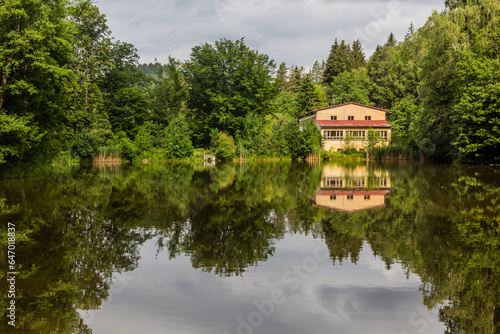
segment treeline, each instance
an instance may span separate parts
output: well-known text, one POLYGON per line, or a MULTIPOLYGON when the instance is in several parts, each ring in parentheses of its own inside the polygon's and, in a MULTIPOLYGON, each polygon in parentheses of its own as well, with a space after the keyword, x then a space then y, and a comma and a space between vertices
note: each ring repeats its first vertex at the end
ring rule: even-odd
POLYGON ((424 27, 416 30, 411 25, 403 41, 397 42, 393 35, 366 61, 360 40, 349 43, 336 40, 326 61, 316 62, 310 71, 298 66, 277 65, 268 56, 246 46, 244 39, 233 41, 225 39, 192 47, 191 57, 185 63, 170 57, 167 64, 139 64, 137 51, 133 45, 113 39, 104 15, 90 1, 40 0, 17 1, 5 0, 0 6, 0 58, 1 70, 0 101, 0 165, 38 164, 72 157, 80 160, 101 159, 166 159, 191 157, 197 149, 214 151, 220 158, 243 157, 280 157, 301 158, 321 152, 321 136, 315 126, 307 125, 300 130, 295 117, 314 109, 351 101, 388 109, 388 119, 393 126, 393 144, 432 157, 451 161, 486 162, 500 160, 500 119, 497 105, 499 62, 497 25, 500 17, 500 4, 494 0, 447 2, 447 9, 441 13, 434 12, 424 27))

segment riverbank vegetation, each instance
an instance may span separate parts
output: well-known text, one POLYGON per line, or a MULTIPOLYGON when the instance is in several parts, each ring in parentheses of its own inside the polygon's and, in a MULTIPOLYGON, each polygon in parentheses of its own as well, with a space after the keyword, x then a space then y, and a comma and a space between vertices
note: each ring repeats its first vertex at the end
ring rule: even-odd
POLYGON ((19 1, 5 0, 0 6, 1 27, 0 32, 0 166, 4 168, 44 164, 60 158, 77 161, 104 160, 184 159, 193 157, 195 149, 207 150, 224 159, 288 158, 296 159, 321 156, 321 137, 314 125, 299 127, 295 117, 311 110, 350 101, 388 109, 387 118, 393 127, 392 144, 373 155, 381 159, 399 151, 398 156, 427 157, 452 162, 491 162, 500 160, 500 106, 498 102, 500 63, 497 27, 500 21, 500 4, 493 0, 469 1, 447 1, 446 11, 432 13, 424 27, 416 29, 411 24, 403 41, 397 42, 393 34, 366 60, 360 40, 349 43, 335 40, 325 61, 318 61, 309 69, 298 65, 277 64, 266 55, 248 47, 243 39, 233 41, 225 39, 194 46, 189 59, 182 61, 170 57, 165 64, 139 64, 139 55, 133 45, 112 38, 104 15, 90 1, 40 0, 19 1))

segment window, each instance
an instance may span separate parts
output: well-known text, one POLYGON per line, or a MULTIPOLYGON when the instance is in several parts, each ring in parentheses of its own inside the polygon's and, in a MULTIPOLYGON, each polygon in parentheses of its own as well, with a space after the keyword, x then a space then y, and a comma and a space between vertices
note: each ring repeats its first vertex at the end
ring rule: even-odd
POLYGON ((331 119, 332 121, 336 121, 337 120, 337 116, 331 116, 331 119))
POLYGON ((371 120, 371 116, 365 116, 365 120, 371 120))
POLYGON ((346 135, 349 135, 352 139, 356 140, 365 139, 366 131, 346 131, 346 135))
POLYGON ((330 200, 336 200, 336 195, 330 195, 330 200))
POLYGON ((343 187, 343 179, 339 177, 325 177, 323 181, 323 186, 328 187, 343 187))
POLYGON ((341 149, 337 149, 338 152, 341 152, 343 150, 341 149))
POLYGON ((347 199, 349 200, 353 200, 353 195, 347 195, 347 199))
POLYGON ((324 131, 324 135, 325 139, 335 140, 339 140, 343 139, 343 131, 324 131))
POLYGON ((370 200, 370 195, 365 195, 364 198, 364 200, 370 200))
POLYGON ((348 116, 348 120, 354 120, 354 116, 348 116))
POLYGON ((383 140, 387 140, 388 134, 388 132, 386 131, 380 131, 380 138, 383 140))
POLYGON ((359 149, 360 152, 365 152, 365 149, 359 149))

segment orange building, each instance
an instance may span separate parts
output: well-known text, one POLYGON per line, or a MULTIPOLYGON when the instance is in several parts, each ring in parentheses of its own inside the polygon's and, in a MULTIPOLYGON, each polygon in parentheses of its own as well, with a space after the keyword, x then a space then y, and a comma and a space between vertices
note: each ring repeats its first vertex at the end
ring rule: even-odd
POLYGON ((376 132, 380 138, 381 142, 389 141, 391 137, 391 126, 386 120, 386 111, 383 109, 364 105, 352 102, 338 105, 312 111, 298 117, 300 124, 307 120, 312 120, 319 128, 324 139, 324 149, 338 151, 344 149, 345 143, 347 138, 355 149, 361 151, 365 149, 368 132, 370 129, 376 132))

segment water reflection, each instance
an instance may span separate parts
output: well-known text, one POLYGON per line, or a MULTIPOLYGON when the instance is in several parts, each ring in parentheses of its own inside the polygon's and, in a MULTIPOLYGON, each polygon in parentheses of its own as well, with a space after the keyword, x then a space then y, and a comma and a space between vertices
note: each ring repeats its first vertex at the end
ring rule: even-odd
MULTIPOLYGON (((278 278, 286 269, 279 263, 302 261, 295 251, 278 252, 279 247, 290 242, 288 250, 297 250, 312 240, 320 240, 327 248, 330 259, 323 269, 339 275, 338 263, 349 264, 353 271, 343 279, 354 282, 363 272, 368 254, 373 254, 386 273, 396 272, 404 277, 418 277, 423 307, 439 311, 439 319, 449 333, 497 333, 500 325, 500 272, 498 264, 500 257, 500 172, 490 167, 409 165, 388 167, 359 164, 344 165, 326 164, 306 164, 276 163, 224 164, 208 167, 192 165, 155 165, 85 168, 60 168, 29 179, 0 182, 0 263, 0 290, 7 291, 6 223, 15 222, 17 230, 16 267, 20 274, 17 281, 17 329, 24 333, 92 333, 92 326, 79 310, 97 310, 112 297, 112 288, 120 274, 141 272, 141 256, 163 258, 165 268, 157 268, 156 279, 174 263, 188 262, 192 269, 175 284, 168 280, 160 285, 170 291, 184 291, 178 298, 190 291, 221 311, 212 315, 228 325, 239 315, 250 314, 244 306, 228 320, 224 315, 235 301, 229 298, 236 287, 244 288, 259 267, 265 270, 252 284, 263 285, 279 267, 278 278), (187 284, 198 276, 201 272, 209 289, 231 281, 232 293, 223 288, 210 297, 198 284, 187 284)), ((377 290, 345 288, 337 280, 316 285, 310 303, 317 303, 330 314, 348 311, 350 318, 364 321, 356 312, 355 302, 362 295, 383 302, 389 294, 379 295, 386 287, 377 290), (341 300, 351 301, 343 306, 337 303, 341 300)), ((298 332, 299 325, 284 326, 277 316, 269 325, 275 332, 286 327, 290 333, 298 332)), ((0 297, 0 318, 6 319, 7 297, 0 297)), ((353 332, 352 326, 347 320, 341 324, 343 334, 353 332)), ((312 332, 321 332, 323 327, 313 323, 308 323, 312 332)), ((2 320, 0 331, 11 332, 11 328, 2 320)), ((253 306, 251 294, 241 304, 253 306)), ((151 277, 137 276, 136 280, 151 282, 151 277)), ((290 303, 287 312, 303 312, 301 308, 293 309, 290 303)), ((422 314, 412 319, 421 325, 422 314)), ((410 326, 406 318, 399 324, 410 326)), ((374 326, 367 320, 364 328, 374 326)), ((300 294, 308 301, 308 293, 300 294)))
POLYGON ((326 165, 323 169, 321 185, 320 189, 315 195, 315 202, 317 206, 340 211, 352 212, 371 209, 385 206, 385 196, 390 193, 390 175, 388 171, 366 165, 356 166, 352 167, 339 165, 326 165))

